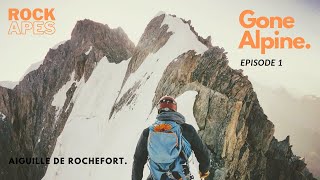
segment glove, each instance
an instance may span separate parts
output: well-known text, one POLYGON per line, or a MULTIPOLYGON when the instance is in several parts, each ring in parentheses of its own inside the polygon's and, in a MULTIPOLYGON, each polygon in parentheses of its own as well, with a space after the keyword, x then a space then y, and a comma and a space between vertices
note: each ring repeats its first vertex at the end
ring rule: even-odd
POLYGON ((204 173, 200 172, 199 171, 200 179, 203 179, 209 176, 210 172, 208 171, 204 173))

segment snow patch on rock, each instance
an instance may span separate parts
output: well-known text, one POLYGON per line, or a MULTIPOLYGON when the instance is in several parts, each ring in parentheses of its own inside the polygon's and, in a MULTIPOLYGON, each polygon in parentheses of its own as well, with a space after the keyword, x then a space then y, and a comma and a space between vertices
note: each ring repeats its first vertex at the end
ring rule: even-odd
POLYGON ((1 111, 0 114, 0 118, 3 122, 6 117, 1 111))
POLYGON ((0 113, 0 120, 4 121, 5 118, 6 120, 6 115, 4 115, 1 111, 0 113))
POLYGON ((92 48, 92 46, 90 46, 89 50, 86 52, 84 53, 87 55, 91 52, 92 48))

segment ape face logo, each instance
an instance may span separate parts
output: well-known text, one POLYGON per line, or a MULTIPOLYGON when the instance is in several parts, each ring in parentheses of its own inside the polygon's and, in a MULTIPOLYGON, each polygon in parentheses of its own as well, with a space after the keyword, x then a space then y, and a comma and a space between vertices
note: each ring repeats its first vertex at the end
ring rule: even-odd
POLYGON ((13 8, 9 8, 8 11, 8 19, 10 22, 10 26, 8 32, 9 35, 24 35, 28 34, 39 35, 50 35, 54 34, 56 30, 55 27, 55 23, 54 8, 42 8, 44 9, 38 8, 33 9, 25 8, 21 9, 13 8))

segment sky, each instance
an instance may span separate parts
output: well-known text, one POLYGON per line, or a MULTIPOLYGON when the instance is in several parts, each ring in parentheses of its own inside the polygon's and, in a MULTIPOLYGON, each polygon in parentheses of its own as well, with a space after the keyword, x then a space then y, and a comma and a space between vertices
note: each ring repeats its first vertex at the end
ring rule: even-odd
MULTIPOLYGON (((320 10, 320 3, 316 0, 285 0, 281 1, 271 0, 267 1, 259 0, 248 0, 244 1, 230 0, 223 1, 209 0, 135 0, 98 0, 82 1, 70 0, 66 1, 60 0, 12 0, 0 2, 0 52, 1 56, 0 63, 0 81, 18 81, 31 64, 43 60, 49 49, 60 42, 69 39, 73 28, 78 20, 89 19, 106 24, 113 28, 121 26, 136 45, 147 24, 160 10, 170 14, 174 14, 185 19, 190 19, 197 32, 205 38, 211 34, 213 44, 224 48, 228 53, 229 63, 232 68, 242 69, 252 82, 262 84, 274 88, 284 87, 291 93, 301 96, 308 94, 320 95, 320 61, 319 57, 320 47, 320 26, 319 22, 320 10), (304 38, 306 42, 311 44, 311 49, 267 50, 266 55, 261 55, 259 50, 246 48, 237 49, 245 29, 239 24, 239 16, 242 11, 248 9, 255 10, 255 17, 264 16, 291 16, 295 18, 295 27, 291 29, 280 29, 280 36, 288 36, 293 37, 300 36, 304 38), (8 8, 32 8, 55 8, 56 27, 56 33, 52 35, 26 35, 22 36, 14 35, 7 35, 10 24, 8 20, 8 8), (255 59, 269 58, 282 59, 283 67, 243 67, 239 65, 242 58, 255 59)), ((262 30, 262 36, 273 36, 274 29, 262 30)))

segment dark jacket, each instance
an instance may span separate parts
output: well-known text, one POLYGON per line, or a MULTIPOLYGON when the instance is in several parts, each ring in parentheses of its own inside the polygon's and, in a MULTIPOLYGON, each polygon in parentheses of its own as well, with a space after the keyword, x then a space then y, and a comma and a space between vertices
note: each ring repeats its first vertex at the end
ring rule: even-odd
MULTIPOLYGON (((182 134, 188 141, 191 145, 191 147, 199 163, 199 171, 203 173, 208 172, 210 165, 210 160, 209 153, 207 147, 203 143, 194 127, 186 123, 183 116, 179 113, 175 112, 166 112, 164 113, 160 113, 157 117, 158 120, 173 120, 179 123, 182 128, 182 134)), ((133 166, 132 171, 132 180, 142 180, 143 174, 143 170, 148 158, 147 143, 148 138, 149 134, 149 127, 143 130, 135 150, 133 166)))

